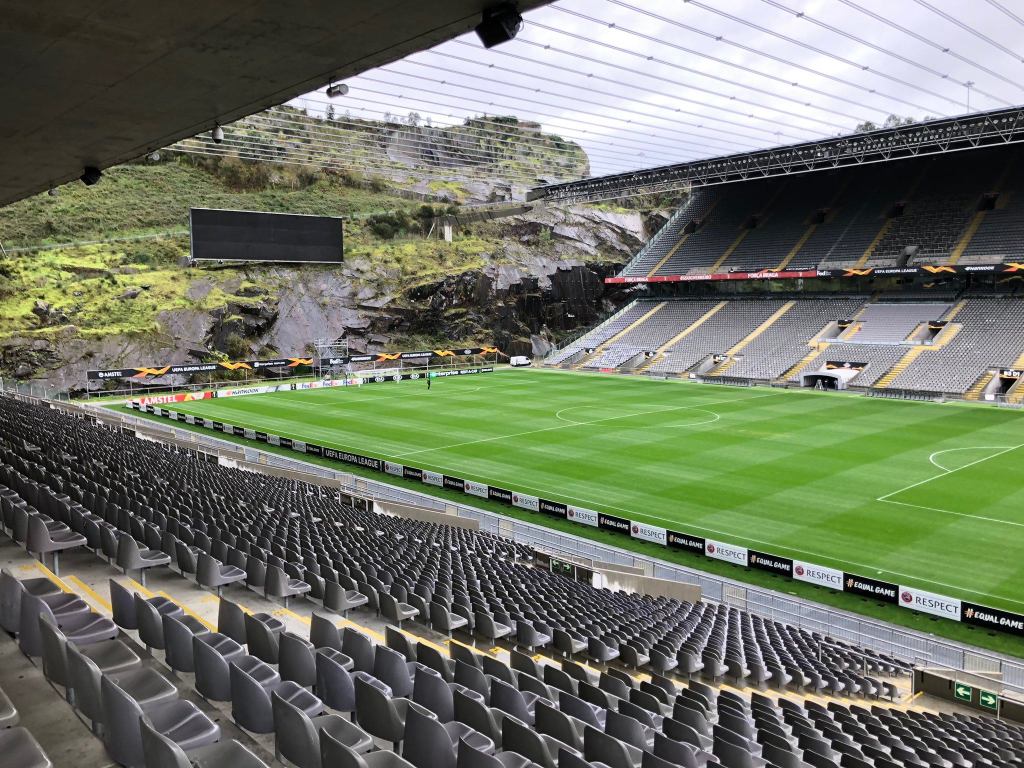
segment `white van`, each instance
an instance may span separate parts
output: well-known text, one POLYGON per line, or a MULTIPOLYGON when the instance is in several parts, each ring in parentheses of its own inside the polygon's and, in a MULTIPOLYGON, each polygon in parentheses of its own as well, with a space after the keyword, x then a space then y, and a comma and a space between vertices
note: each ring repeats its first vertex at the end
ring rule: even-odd
POLYGON ((526 356, 512 356, 509 360, 509 364, 513 367, 526 367, 531 366, 531 359, 526 356))

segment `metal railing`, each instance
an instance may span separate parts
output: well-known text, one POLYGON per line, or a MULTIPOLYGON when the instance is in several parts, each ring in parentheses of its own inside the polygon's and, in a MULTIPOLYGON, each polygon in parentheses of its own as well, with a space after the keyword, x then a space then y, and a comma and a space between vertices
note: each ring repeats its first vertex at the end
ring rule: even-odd
MULTIPOLYGON (((180 428, 127 413, 59 401, 51 405, 79 415, 86 412, 105 423, 135 429, 152 439, 160 435, 212 455, 237 456, 241 449, 247 462, 301 471, 336 481, 343 492, 367 500, 397 501, 478 520, 481 531, 497 534, 553 553, 633 566, 656 578, 700 585, 705 600, 735 607, 766 618, 910 661, 922 661, 986 679, 997 690, 1010 690, 1024 694, 1024 659, 1007 656, 884 622, 780 592, 765 589, 544 526, 376 480, 224 440, 204 432, 180 428)), ((38 398, 16 395, 21 399, 38 402, 38 398)))

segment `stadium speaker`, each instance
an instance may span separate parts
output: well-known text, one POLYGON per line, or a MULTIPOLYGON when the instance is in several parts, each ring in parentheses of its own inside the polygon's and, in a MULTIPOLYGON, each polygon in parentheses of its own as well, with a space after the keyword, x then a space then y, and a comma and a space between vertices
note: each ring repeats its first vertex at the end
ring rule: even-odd
POLYGON ((484 10, 481 23, 476 26, 475 30, 485 48, 490 48, 509 41, 514 38, 522 27, 523 20, 514 3, 503 3, 484 10))
POLYGON ((80 177, 80 180, 87 186, 92 186, 99 182, 102 176, 102 172, 97 168, 93 166, 87 166, 83 169, 83 173, 80 177))

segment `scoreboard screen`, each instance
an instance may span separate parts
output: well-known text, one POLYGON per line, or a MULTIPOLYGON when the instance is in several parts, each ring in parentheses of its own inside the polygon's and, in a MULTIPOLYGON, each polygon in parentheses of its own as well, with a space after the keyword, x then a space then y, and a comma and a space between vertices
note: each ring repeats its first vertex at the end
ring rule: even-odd
POLYGON ((343 234, 342 219, 337 217, 193 208, 190 212, 191 255, 194 261, 242 261, 304 263, 341 263, 343 259, 343 234))

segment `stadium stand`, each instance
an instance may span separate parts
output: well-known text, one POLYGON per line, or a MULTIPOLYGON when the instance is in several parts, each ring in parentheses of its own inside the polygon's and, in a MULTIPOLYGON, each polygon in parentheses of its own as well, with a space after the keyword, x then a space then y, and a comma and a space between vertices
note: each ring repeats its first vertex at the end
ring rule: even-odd
POLYGON ((731 365, 715 371, 733 376, 762 380, 770 380, 778 378, 808 354, 808 342, 816 336, 830 323, 849 318, 859 310, 864 300, 863 296, 850 298, 800 299, 793 307, 742 350, 742 356, 731 365))
POLYGON ((1022 182, 1011 173, 1019 167, 1019 154, 1006 168, 1003 184, 995 191, 990 201, 991 209, 978 211, 971 236, 965 244, 957 263, 966 264, 997 263, 1019 259, 1021 254, 1021 244, 1024 240, 1024 199, 1022 195, 1022 182))
POLYGON ((905 342, 914 330, 923 323, 943 317, 949 309, 949 304, 940 304, 908 302, 898 303, 873 303, 867 305, 857 319, 854 327, 849 329, 847 338, 854 339, 857 344, 900 344, 905 342))
POLYGON ((639 301, 631 303, 589 332, 554 353, 547 362, 554 365, 573 363, 573 358, 588 349, 594 349, 611 339, 641 318, 653 308, 652 303, 639 301))
POLYGON ((1024 305, 1019 298, 968 296, 954 303, 951 294, 911 293, 872 301, 858 296, 783 299, 743 297, 717 302, 701 299, 637 300, 626 311, 549 357, 544 364, 667 375, 690 373, 764 381, 783 380, 800 384, 801 375, 850 364, 862 370, 846 382, 849 387, 864 388, 880 386, 963 396, 993 369, 1019 367, 1024 357, 1024 305), (589 358, 584 351, 597 344, 597 350, 589 358))
POLYGON ((711 355, 724 353, 781 308, 783 301, 774 299, 760 299, 748 301, 731 301, 678 344, 666 350, 665 356, 654 363, 649 370, 653 373, 681 373, 704 361, 711 355))
MULTIPOLYGON (((116 625, 57 593, 47 580, 18 581, 5 575, 0 596, 4 629, 17 635, 25 652, 42 660, 45 673, 101 736, 112 759, 126 766, 267 765, 238 740, 216 740, 221 730, 151 666, 139 666, 146 614, 163 614, 157 650, 186 691, 227 712, 246 732, 271 734, 279 757, 294 765, 391 766, 696 766, 1003 766, 1024 762, 1024 729, 991 718, 917 711, 876 702, 868 708, 834 696, 895 697, 892 677, 910 671, 906 663, 731 608, 608 592, 529 567, 526 548, 493 536, 365 512, 320 495, 301 483, 217 466, 47 409, 0 398, 4 532, 18 540, 23 517, 42 517, 50 530, 79 528, 89 547, 104 553, 102 531, 109 526, 158 548, 181 542, 231 561, 241 554, 308 580, 312 598, 330 610, 324 584, 350 585, 375 596, 386 619, 394 602, 410 601, 420 623, 463 617, 459 631, 508 638, 523 649, 545 646, 565 656, 560 660, 510 650, 509 662, 453 641, 444 655, 437 646, 387 627, 381 643, 352 625, 339 628, 329 612, 313 612, 307 635, 293 633, 267 614, 244 615, 237 603, 221 598, 216 630, 182 625, 181 609, 171 601, 122 590, 136 610, 114 609, 116 625), (761 684, 762 691, 740 693, 715 683, 725 677, 761 684), (763 689, 765 687, 822 693, 825 703, 763 689), (42 428, 56 437, 41 447, 25 442, 42 428), (634 677, 613 660, 644 668, 650 676, 634 677)), ((49 764, 18 758, 13 768, 49 764)))
MULTIPOLYGON (((667 302, 644 322, 616 338, 613 346, 600 356, 586 362, 583 367, 588 368, 614 368, 643 353, 654 353, 714 307, 716 303, 703 301, 681 302, 667 302)), ((642 302, 645 306, 653 308, 656 304, 652 302, 642 302)))
POLYGON ((960 394, 967 391, 978 378, 991 368, 1013 368, 1024 354, 1024 303, 1020 299, 1004 298, 971 298, 953 320, 960 326, 959 332, 942 348, 927 351, 917 357, 890 385, 899 388, 960 394))
POLYGON ((737 270, 890 267, 927 263, 978 263, 1008 261, 1024 256, 1024 242, 1013 234, 1024 226, 1024 207, 1011 172, 1017 161, 1017 151, 996 149, 937 158, 930 158, 779 179, 749 181, 695 189, 680 209, 620 274, 631 277, 686 275, 737 270))

